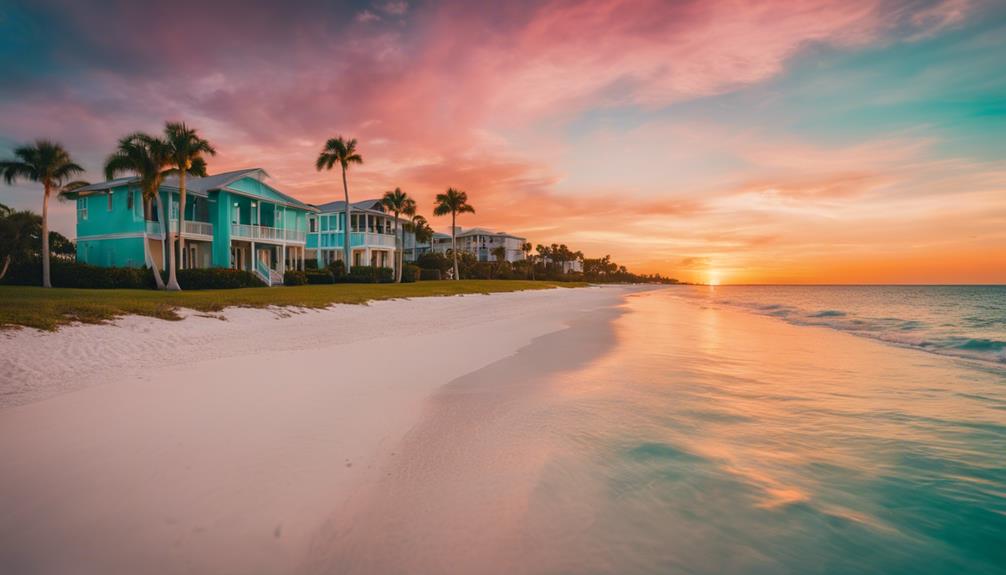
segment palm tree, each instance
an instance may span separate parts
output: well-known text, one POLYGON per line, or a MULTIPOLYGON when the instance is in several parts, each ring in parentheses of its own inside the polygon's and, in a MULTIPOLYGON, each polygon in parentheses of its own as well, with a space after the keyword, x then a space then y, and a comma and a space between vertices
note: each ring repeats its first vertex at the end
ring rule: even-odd
MULTIPOLYGON (((114 179, 119 173, 132 172, 138 176, 140 189, 146 206, 153 202, 158 211, 162 232, 166 238, 168 234, 168 226, 165 208, 160 200, 159 190, 166 172, 172 164, 173 159, 171 146, 164 141, 143 133, 134 133, 119 140, 117 148, 107 159, 104 167, 106 179, 114 179)), ((166 289, 157 266, 156 258, 150 257, 157 289, 166 289)), ((168 242, 168 269, 174 269, 174 250, 173 242, 168 242)), ((167 289, 177 290, 181 287, 176 284, 167 286, 167 289)), ((146 231, 144 239, 146 245, 146 231)))
POLYGON ((399 236, 399 215, 403 214, 410 217, 416 214, 416 202, 399 188, 396 187, 395 190, 386 192, 382 198, 381 202, 385 209, 394 213, 395 223, 396 252, 395 259, 395 282, 400 284, 402 275, 403 254, 404 246, 404 225, 402 228, 402 237, 399 236))
POLYGON ((451 214, 452 220, 451 230, 452 242, 453 271, 455 280, 460 279, 459 274, 456 239, 456 218, 458 213, 475 213, 475 209, 471 205, 467 203, 467 196, 466 192, 457 190, 453 188, 449 188, 446 192, 441 194, 437 194, 434 215, 441 216, 451 214))
POLYGON ((425 217, 417 214, 413 216, 407 226, 409 231, 413 232, 415 239, 412 252, 414 262, 417 258, 416 249, 417 244, 431 241, 434 233, 425 217))
POLYGON ((351 266, 350 257, 351 253, 350 238, 350 218, 351 210, 346 173, 350 164, 363 164, 363 158, 356 150, 357 143, 356 139, 345 140, 341 135, 337 138, 329 139, 316 161, 316 168, 319 172, 324 169, 329 171, 337 163, 341 166, 345 200, 344 245, 344 254, 345 272, 349 273, 351 266))
POLYGON ((531 253, 532 249, 532 244, 529 242, 524 242, 521 247, 521 249, 525 255, 525 259, 528 263, 530 279, 534 280, 534 264, 533 257, 531 253))
POLYGON ((0 279, 4 278, 12 261, 29 259, 35 247, 35 240, 40 239, 41 217, 29 210, 17 211, 0 203, 0 260, 2 264, 0 268, 0 279))
MULTIPOLYGON (((179 214, 177 226, 177 232, 179 256, 178 261, 180 269, 184 268, 184 260, 185 248, 183 231, 184 227, 186 203, 186 175, 202 176, 206 176, 206 164, 203 154, 216 155, 216 150, 208 141, 199 137, 195 129, 188 128, 184 122, 167 122, 165 126, 165 138, 171 152, 172 173, 177 174, 179 182, 179 214)), ((175 270, 173 266, 169 272, 169 285, 177 283, 175 276, 175 270)))
POLYGON ((43 287, 51 287, 49 257, 48 210, 48 201, 51 194, 59 189, 74 175, 84 172, 82 167, 73 162, 69 154, 60 144, 48 140, 38 139, 33 144, 20 146, 14 149, 14 158, 0 161, 0 170, 6 183, 10 185, 21 179, 41 183, 44 191, 42 213, 41 233, 42 239, 42 275, 43 287))

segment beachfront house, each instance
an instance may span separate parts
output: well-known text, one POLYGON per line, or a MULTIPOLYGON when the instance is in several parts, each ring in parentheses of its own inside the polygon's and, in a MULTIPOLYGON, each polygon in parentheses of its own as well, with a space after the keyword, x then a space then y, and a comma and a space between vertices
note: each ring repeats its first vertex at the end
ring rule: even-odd
MULTIPOLYGON (((183 268, 214 267, 240 269, 254 273, 269 285, 281 284, 286 269, 303 269, 306 255, 308 217, 315 215, 315 208, 279 191, 267 181, 268 176, 263 169, 253 168, 203 177, 187 177, 186 205, 181 209, 177 177, 167 177, 160 188, 160 198, 168 214, 168 222, 173 232, 177 230, 179 210, 185 209, 184 235, 185 245, 184 253, 176 253, 183 268)), ((77 190, 77 258, 80 262, 104 267, 149 265, 155 260, 163 270, 167 265, 160 215, 153 205, 145 206, 135 176, 90 185, 77 190)))
MULTIPOLYGON (((501 232, 495 232, 482 228, 471 228, 467 230, 462 230, 459 226, 456 236, 458 253, 466 252, 476 257, 477 261, 497 261, 493 251, 499 247, 505 248, 505 260, 512 263, 526 259, 522 247, 526 240, 525 238, 501 232)), ((450 233, 435 233, 432 242, 431 251, 446 254, 453 247, 450 233)))
MULTIPOLYGON (((373 266, 395 268, 394 254, 396 247, 394 214, 388 213, 379 199, 350 202, 350 242, 352 266, 373 266)), ((316 207, 316 213, 309 215, 308 222, 307 249, 310 257, 317 260, 319 267, 325 267, 334 261, 343 259, 345 208, 345 201, 334 201, 316 207)), ((404 258, 410 260, 415 238, 413 233, 405 230, 404 258)), ((408 222, 405 218, 399 218, 399 234, 408 222)))

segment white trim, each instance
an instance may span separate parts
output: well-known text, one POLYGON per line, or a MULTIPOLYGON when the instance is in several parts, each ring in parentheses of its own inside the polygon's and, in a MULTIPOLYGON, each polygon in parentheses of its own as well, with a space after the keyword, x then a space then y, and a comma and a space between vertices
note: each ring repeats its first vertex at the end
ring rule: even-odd
POLYGON ((84 240, 86 241, 91 240, 121 239, 139 238, 143 238, 145 235, 141 232, 134 232, 132 233, 105 234, 82 236, 77 236, 77 241, 84 240))

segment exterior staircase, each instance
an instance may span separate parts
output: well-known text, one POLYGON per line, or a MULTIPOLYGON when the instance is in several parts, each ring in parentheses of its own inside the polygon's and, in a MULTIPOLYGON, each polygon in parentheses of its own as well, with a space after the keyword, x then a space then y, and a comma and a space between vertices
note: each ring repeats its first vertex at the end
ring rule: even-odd
POLYGON ((283 285, 283 274, 270 268, 262 262, 256 259, 255 266, 255 273, 267 286, 271 287, 281 285, 283 285))

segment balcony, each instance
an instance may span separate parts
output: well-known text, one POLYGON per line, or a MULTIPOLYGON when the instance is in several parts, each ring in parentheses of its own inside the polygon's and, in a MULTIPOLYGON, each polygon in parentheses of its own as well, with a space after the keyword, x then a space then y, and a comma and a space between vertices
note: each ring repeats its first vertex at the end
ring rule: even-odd
MULTIPOLYGON (((188 220, 184 222, 183 229, 185 237, 192 237, 202 239, 211 240, 213 235, 213 224, 206 222, 188 220)), ((163 239, 160 221, 145 221, 146 234, 149 236, 163 239)), ((178 220, 169 220, 170 231, 174 232, 177 228, 178 220)))
POLYGON ((259 239, 269 241, 285 241, 303 243, 307 240, 305 231, 269 227, 265 226, 241 224, 232 224, 231 233, 232 237, 242 239, 259 239))
MULTIPOLYGON (((354 248, 388 248, 393 249, 396 245, 396 238, 394 234, 350 231, 350 245, 354 248)), ((321 247, 329 249, 343 249, 343 231, 324 231, 318 234, 321 243, 321 247)), ((312 232, 314 235, 318 232, 312 232)))

